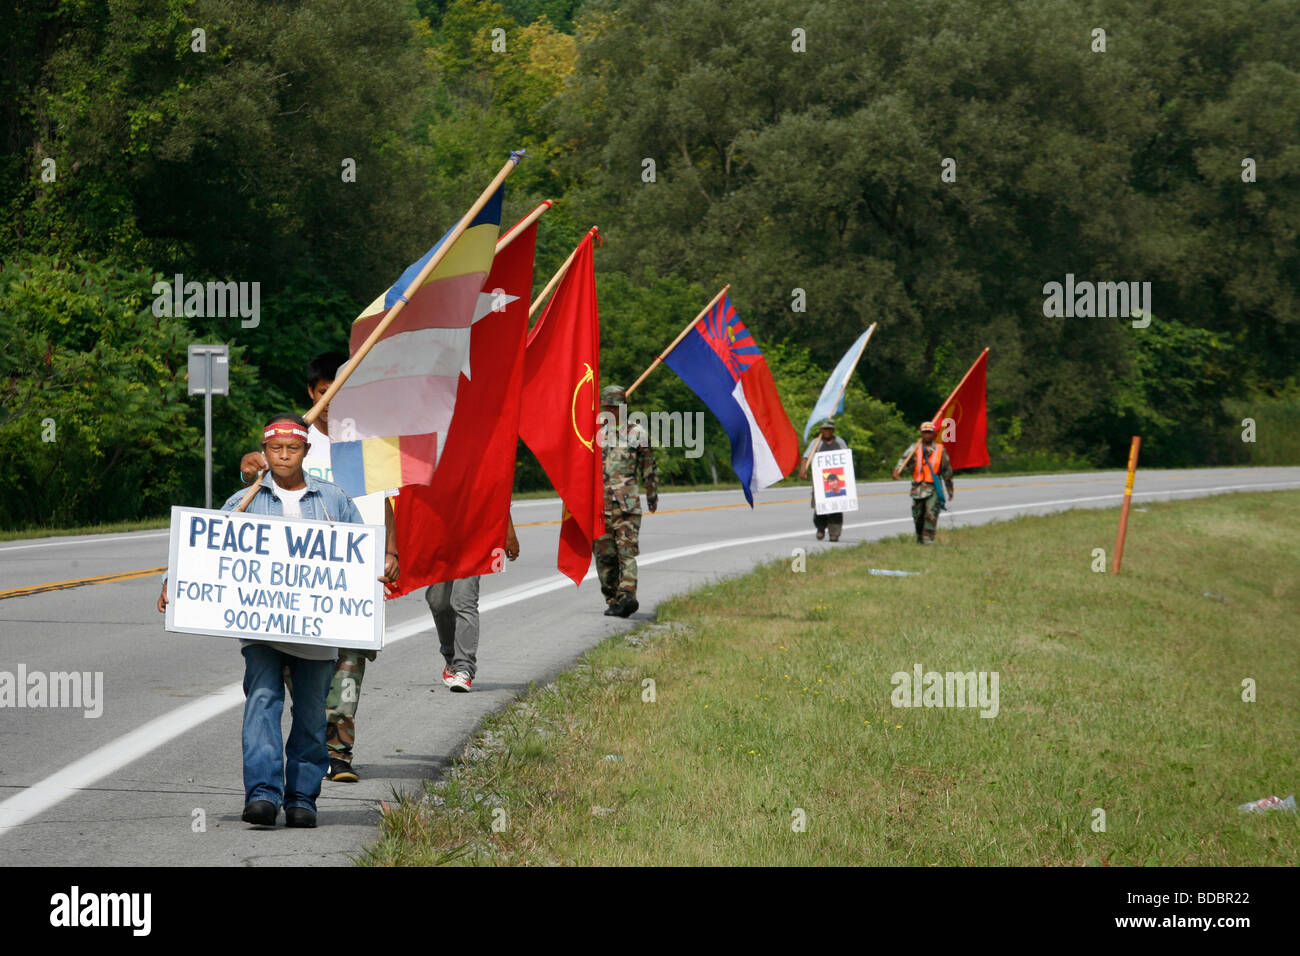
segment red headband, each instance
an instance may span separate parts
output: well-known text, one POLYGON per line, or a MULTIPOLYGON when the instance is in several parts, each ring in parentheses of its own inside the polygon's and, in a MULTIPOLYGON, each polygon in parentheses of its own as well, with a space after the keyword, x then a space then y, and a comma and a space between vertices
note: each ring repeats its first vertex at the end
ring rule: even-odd
POLYGON ((292 422, 277 422, 267 426, 264 432, 264 443, 278 437, 283 438, 297 438, 307 442, 309 433, 300 426, 292 422))

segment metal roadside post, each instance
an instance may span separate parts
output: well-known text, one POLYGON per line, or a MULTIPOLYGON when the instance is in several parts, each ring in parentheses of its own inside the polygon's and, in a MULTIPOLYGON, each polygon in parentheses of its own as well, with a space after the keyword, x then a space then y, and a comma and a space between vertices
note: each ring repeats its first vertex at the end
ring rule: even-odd
POLYGON ((188 349, 188 395, 203 394, 205 399, 205 508, 212 509, 212 394, 229 395, 229 351, 226 345, 191 344, 188 349))

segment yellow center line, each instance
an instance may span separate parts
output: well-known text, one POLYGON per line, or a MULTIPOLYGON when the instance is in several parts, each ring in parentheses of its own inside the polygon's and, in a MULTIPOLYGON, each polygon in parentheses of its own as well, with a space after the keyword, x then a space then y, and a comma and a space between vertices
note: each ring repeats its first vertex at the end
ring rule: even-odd
MULTIPOLYGON (((748 502, 738 502, 724 504, 677 509, 660 510, 654 512, 655 516, 728 509, 749 508, 748 502)), ((963 490, 965 494, 986 490, 1020 487, 1058 485, 1061 481, 1036 481, 978 485, 963 490)), ((757 502, 756 507, 773 506, 792 504, 806 504, 809 499, 801 498, 757 502)), ((563 522, 557 520, 515 524, 516 529, 535 527, 558 526, 563 522)), ((860 495, 859 498, 878 497, 894 497, 900 495, 900 491, 880 492, 860 495)), ((1114 477, 1070 479, 1082 482, 1114 482, 1114 477)), ((904 479, 900 479, 909 489, 911 485, 904 479)))
POLYGON ((66 589, 95 584, 128 580, 167 572, 166 566, 98 576, 24 587, 0 592, 0 599, 33 595, 49 591, 66 589))
MULTIPOLYGON (((166 566, 24 587, 0 592, 0 599, 27 596, 50 591, 66 589, 89 585, 129 580, 166 572, 166 566)), ((682 514, 718 510, 749 508, 745 501, 723 504, 656 511, 656 515, 682 514)), ((1058 485, 1062 481, 1048 481, 1016 482, 974 486, 963 490, 966 494, 987 490, 1003 488, 1058 485)), ((757 507, 807 503, 807 498, 796 498, 757 502, 757 507)), ((559 526, 562 522, 558 520, 515 524, 516 528, 559 526)), ((1093 482, 1114 481, 1113 477, 1080 478, 1067 480, 1067 482, 1093 482)), ((870 493, 858 497, 894 497, 900 495, 901 489, 896 491, 870 493)), ((1164 476, 1172 478, 1179 478, 1187 476, 1164 476)))

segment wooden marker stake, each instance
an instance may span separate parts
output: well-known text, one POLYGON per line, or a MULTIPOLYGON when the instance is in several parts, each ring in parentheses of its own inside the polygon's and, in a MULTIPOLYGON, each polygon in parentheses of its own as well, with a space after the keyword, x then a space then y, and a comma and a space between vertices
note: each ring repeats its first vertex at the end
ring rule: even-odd
POLYGON ((1128 463, 1127 477, 1119 524, 1111 573, 1116 575, 1120 570, 1130 508, 1132 491, 1135 477, 1135 472, 1141 441, 1140 436, 1133 436, 1128 463))

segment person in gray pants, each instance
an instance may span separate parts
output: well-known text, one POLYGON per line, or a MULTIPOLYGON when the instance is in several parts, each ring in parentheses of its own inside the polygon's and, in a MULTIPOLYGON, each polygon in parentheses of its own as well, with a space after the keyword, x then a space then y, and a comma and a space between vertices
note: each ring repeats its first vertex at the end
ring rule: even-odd
POLYGON ((428 587, 424 596, 433 615, 442 654, 446 663, 442 676, 443 682, 452 692, 469 693, 476 670, 476 659, 480 630, 478 605, 479 577, 474 576, 435 584, 428 587))
MULTIPOLYGON (((476 658, 480 634, 478 600, 479 594, 479 576, 473 576, 434 584, 428 587, 425 594, 426 601, 433 615, 442 654, 446 663, 442 676, 443 683, 453 692, 469 693, 476 670, 476 658)), ((494 570, 499 570, 495 563, 501 552, 512 562, 519 556, 520 548, 512 518, 508 513, 505 548, 494 553, 494 570)))

